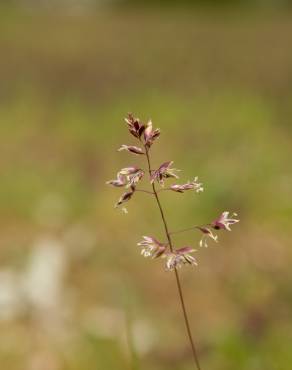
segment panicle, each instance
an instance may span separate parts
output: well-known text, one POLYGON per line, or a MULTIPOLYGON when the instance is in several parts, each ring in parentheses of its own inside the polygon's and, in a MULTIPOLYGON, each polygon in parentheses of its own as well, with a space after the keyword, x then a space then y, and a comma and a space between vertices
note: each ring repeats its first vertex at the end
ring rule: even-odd
MULTIPOLYGON (((147 155, 150 174, 150 182, 153 187, 153 193, 145 190, 136 189, 141 179, 144 177, 145 173, 142 168, 134 166, 124 167, 117 174, 116 179, 107 181, 106 184, 116 187, 123 187, 127 189, 120 197, 115 205, 117 208, 130 200, 136 191, 143 191, 147 193, 153 194, 157 197, 157 193, 154 182, 158 182, 162 186, 164 186, 165 180, 171 178, 178 178, 177 172, 180 171, 172 167, 174 161, 167 161, 163 163, 155 170, 150 169, 149 151, 154 142, 160 135, 160 129, 154 129, 151 119, 145 124, 133 115, 129 113, 125 120, 127 124, 129 132, 140 142, 141 146, 129 145, 122 144, 117 151, 126 151, 138 155, 147 155)), ((141 254, 145 257, 149 257, 153 259, 161 257, 166 259, 165 268, 169 271, 179 268, 184 265, 197 265, 197 259, 191 254, 196 251, 189 246, 176 249, 171 245, 170 234, 167 232, 168 243, 162 243, 155 238, 150 236, 143 236, 143 239, 138 244, 141 249, 141 254)), ((190 229, 198 229, 202 235, 199 243, 200 247, 207 247, 209 241, 218 242, 218 237, 213 230, 226 230, 231 231, 231 225, 240 222, 235 213, 230 216, 228 211, 223 211, 222 214, 210 223, 199 226, 194 226, 190 229)), ((198 176, 193 179, 183 184, 173 184, 164 190, 169 190, 180 193, 184 193, 185 191, 192 190, 198 193, 204 190, 202 183, 198 181, 198 176)), ((122 211, 127 213, 127 209, 122 206, 122 211)), ((189 230, 188 228, 177 232, 189 230)))

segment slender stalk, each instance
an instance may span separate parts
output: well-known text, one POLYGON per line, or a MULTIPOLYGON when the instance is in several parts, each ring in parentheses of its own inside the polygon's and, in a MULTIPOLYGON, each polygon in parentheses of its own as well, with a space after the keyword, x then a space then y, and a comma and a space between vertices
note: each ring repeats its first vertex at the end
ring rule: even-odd
MULTIPOLYGON (((185 323, 187 331, 188 336, 190 343, 195 364, 198 370, 202 370, 201 369, 196 349, 193 339, 191 331, 188 317, 186 309, 180 280, 178 272, 175 267, 174 271, 181 304, 185 323)), ((154 183, 153 181, 152 186, 153 192, 156 199, 157 204, 159 208, 162 220, 164 225, 165 231, 168 241, 171 252, 174 250, 170 234, 161 203, 154 183)), ((149 153, 149 149, 144 145, 145 150, 147 159, 149 175, 151 176, 152 171, 151 169, 151 165, 149 153)))
POLYGON ((155 195, 154 194, 153 192, 142 189, 135 189, 136 192, 143 192, 151 195, 155 195))
POLYGON ((175 231, 171 231, 170 234, 171 235, 172 235, 185 232, 190 231, 195 229, 199 229, 207 226, 212 226, 209 224, 204 224, 202 225, 197 225, 187 228, 175 231))
POLYGON ((200 228, 200 227, 204 227, 208 225, 200 225, 202 226, 197 225, 195 226, 194 226, 187 228, 175 231, 170 232, 170 235, 172 235, 185 232, 200 228))
POLYGON ((168 188, 164 188, 157 190, 157 194, 158 193, 165 191, 169 191, 172 189, 168 188))
POLYGON ((198 229, 198 226, 194 226, 192 227, 183 229, 175 231, 170 232, 170 235, 172 235, 185 232, 196 229, 197 227, 198 229))

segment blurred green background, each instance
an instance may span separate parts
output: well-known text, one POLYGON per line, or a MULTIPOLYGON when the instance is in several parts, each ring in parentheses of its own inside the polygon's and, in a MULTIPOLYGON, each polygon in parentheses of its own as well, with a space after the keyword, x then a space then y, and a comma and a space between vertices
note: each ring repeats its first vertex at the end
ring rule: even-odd
MULTIPOLYGON (((292 76, 292 16, 288 1, 207 1, 148 2, 136 1, 22 1, 1 2, 0 11, 0 228, 0 369, 19 370, 125 370, 187 370, 193 367, 173 275, 164 271, 161 261, 150 261, 141 257, 137 243, 143 235, 153 235, 163 240, 163 229, 156 205, 144 194, 136 194, 128 205, 129 215, 124 215, 113 207, 121 192, 105 186, 105 181, 115 177, 117 170, 128 165, 143 164, 143 159, 115 150, 122 144, 135 144, 128 134, 123 119, 129 110, 143 120, 150 118, 163 134, 152 150, 155 167, 167 160, 175 160, 175 167, 182 169, 181 182, 198 176, 206 188, 203 194, 162 194, 162 201, 172 230, 210 221, 224 210, 236 211, 242 221, 229 233, 219 233, 220 243, 198 251, 199 268, 185 268, 181 272, 188 310, 203 369, 216 370, 291 370, 292 311, 291 238, 292 76)), ((198 246, 200 235, 191 232, 176 236, 176 244, 198 246)))

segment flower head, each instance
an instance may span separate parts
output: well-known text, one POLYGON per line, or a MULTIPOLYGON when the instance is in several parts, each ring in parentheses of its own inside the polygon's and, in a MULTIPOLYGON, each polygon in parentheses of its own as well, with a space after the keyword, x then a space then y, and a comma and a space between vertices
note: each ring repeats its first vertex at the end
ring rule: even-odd
MULTIPOLYGON (((229 217, 229 212, 227 211, 225 211, 216 219, 211 223, 211 225, 214 229, 218 230, 222 229, 226 230, 231 231, 230 226, 231 225, 236 223, 240 221, 238 219, 230 218, 229 217)), ((237 216, 236 212, 235 214, 234 212, 231 217, 236 216, 237 216)))
POLYGON ((128 128, 131 134, 135 137, 139 139, 142 135, 145 129, 145 125, 142 123, 141 123, 139 119, 134 117, 131 113, 129 113, 127 118, 125 118, 125 120, 128 126, 128 128))
POLYGON ((202 192, 204 190, 202 184, 197 182, 198 178, 199 177, 194 177, 196 178, 192 181, 190 182, 189 180, 186 184, 178 185, 180 184, 171 185, 170 188, 173 191, 182 193, 187 190, 195 190, 198 194, 198 192, 202 192))
POLYGON ((139 155, 141 155, 145 154, 142 149, 136 146, 131 146, 125 145, 123 144, 118 150, 118 151, 122 151, 125 150, 132 153, 139 155))
POLYGON ((196 265, 197 265, 197 261, 196 260, 190 253, 194 252, 195 251, 193 248, 189 247, 185 247, 181 248, 176 250, 176 251, 168 253, 166 257, 167 258, 166 263, 166 269, 167 271, 171 271, 177 268, 183 267, 181 266, 185 264, 196 265))
POLYGON ((197 227, 203 234, 201 239, 199 243, 200 247, 208 247, 207 240, 208 238, 212 239, 216 242, 218 242, 218 236, 212 233, 211 229, 207 227, 197 227))
POLYGON ((153 143, 160 135, 160 129, 157 129, 153 130, 152 123, 152 122, 150 119, 147 124, 145 129, 144 134, 145 145, 149 148, 150 148, 153 143))
POLYGON ((164 254, 165 251, 167 247, 167 244, 164 244, 155 239, 155 238, 147 236, 143 236, 143 240, 137 244, 138 246, 142 247, 141 254, 145 257, 157 258, 164 254))
POLYGON ((157 170, 153 171, 153 172, 151 176, 151 182, 152 184, 155 180, 159 182, 161 184, 160 185, 164 186, 164 179, 167 178, 178 178, 178 177, 175 172, 179 171, 179 170, 171 168, 173 161, 170 161, 163 163, 157 170))

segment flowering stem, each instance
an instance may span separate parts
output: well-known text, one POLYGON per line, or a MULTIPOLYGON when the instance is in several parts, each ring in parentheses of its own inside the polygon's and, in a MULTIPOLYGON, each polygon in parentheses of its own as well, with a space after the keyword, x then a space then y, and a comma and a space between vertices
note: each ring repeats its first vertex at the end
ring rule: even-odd
MULTIPOLYGON (((187 331, 188 336, 190 343, 195 364, 198 370, 202 370, 201 369, 197 353, 192 336, 188 317, 186 309, 182 290, 179 275, 177 269, 178 268, 174 268, 175 276, 181 304, 185 323, 187 331)), ((164 226, 166 235, 168 240, 170 250, 172 253, 174 249, 173 247, 171 238, 167 223, 165 217, 163 209, 154 182, 152 184, 153 193, 156 199, 157 204, 159 208, 161 216, 164 226)), ((151 171, 151 165, 149 153, 149 148, 144 145, 145 150, 147 159, 149 174, 151 178, 152 169, 151 171)))

